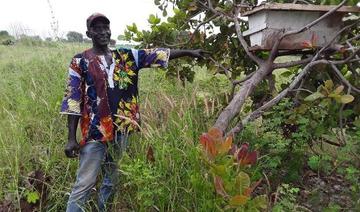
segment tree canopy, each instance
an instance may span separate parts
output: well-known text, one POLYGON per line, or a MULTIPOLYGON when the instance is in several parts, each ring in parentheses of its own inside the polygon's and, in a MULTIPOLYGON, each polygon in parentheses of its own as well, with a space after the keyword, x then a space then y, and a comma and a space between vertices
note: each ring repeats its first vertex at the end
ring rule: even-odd
MULTIPOLYGON (((128 25, 124 34, 126 39, 140 42, 140 47, 150 47, 163 46, 173 48, 200 48, 211 52, 211 56, 202 61, 198 61, 198 64, 207 66, 208 70, 214 74, 222 74, 227 77, 232 88, 229 92, 230 100, 219 115, 214 126, 225 132, 235 134, 243 129, 244 125, 262 115, 267 110, 286 97, 293 99, 293 101, 308 104, 308 101, 319 101, 325 98, 319 94, 322 88, 318 87, 326 81, 331 82, 336 85, 345 87, 344 91, 336 92, 336 100, 341 103, 352 103, 353 107, 358 107, 352 97, 359 96, 359 68, 358 57, 359 51, 358 47, 359 43, 359 17, 355 14, 346 14, 343 23, 344 27, 336 34, 339 39, 333 39, 323 46, 310 45, 312 41, 304 40, 304 48, 300 51, 284 51, 279 48, 280 41, 285 38, 308 30, 326 17, 332 14, 343 5, 355 5, 356 1, 323 0, 309 1, 291 1, 291 3, 310 4, 336 4, 333 9, 323 14, 320 18, 298 30, 279 30, 280 36, 275 39, 271 51, 252 51, 249 47, 249 38, 244 36, 243 32, 249 29, 248 19, 242 15, 256 6, 259 1, 235 0, 231 1, 223 0, 155 0, 154 2, 159 8, 167 19, 163 21, 155 15, 150 15, 148 21, 151 26, 151 30, 141 30, 137 28, 136 24, 128 25), (286 75, 291 77, 289 82, 282 85, 282 89, 275 91, 274 80, 274 71, 280 68, 286 68, 286 75), (239 112, 248 97, 253 101, 252 112, 245 117, 238 117, 239 112), (278 62, 277 58, 284 55, 296 56, 296 61, 278 62), (342 102, 339 98, 343 95, 349 95, 351 101, 342 102), (168 9, 173 9, 173 16, 168 16, 168 9), (320 80, 320 84, 314 86, 314 81, 320 80), (311 91, 312 97, 307 97, 309 92, 303 90, 311 91)), ((175 61, 175 65, 169 67, 168 76, 177 76, 181 79, 191 81, 193 76, 190 64, 194 64, 188 59, 175 61)), ((354 117, 359 115, 359 110, 355 109, 354 117)), ((290 1, 276 1, 285 3, 290 1)))
POLYGON ((83 36, 81 33, 73 31, 69 31, 66 36, 68 41, 71 42, 82 42, 84 41, 83 36))

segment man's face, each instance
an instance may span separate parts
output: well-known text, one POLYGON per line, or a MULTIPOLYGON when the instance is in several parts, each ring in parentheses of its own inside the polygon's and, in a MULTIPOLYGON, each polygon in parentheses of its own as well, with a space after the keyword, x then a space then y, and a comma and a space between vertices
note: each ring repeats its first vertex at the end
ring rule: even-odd
POLYGON ((109 25, 100 18, 96 19, 95 19, 90 28, 87 32, 87 36, 92 39, 93 44, 97 45, 98 46, 107 46, 110 42, 111 33, 109 25))

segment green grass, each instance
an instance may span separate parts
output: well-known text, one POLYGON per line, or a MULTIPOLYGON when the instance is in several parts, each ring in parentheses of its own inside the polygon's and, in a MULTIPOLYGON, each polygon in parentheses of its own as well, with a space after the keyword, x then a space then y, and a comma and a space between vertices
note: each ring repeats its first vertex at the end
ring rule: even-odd
MULTIPOLYGON (((216 205, 223 202, 215 192, 211 175, 201 160, 201 154, 199 146, 199 135, 208 129, 227 100, 225 94, 229 89, 227 80, 223 77, 210 75, 204 67, 194 67, 196 73, 194 83, 185 83, 184 87, 180 81, 167 79, 165 70, 156 69, 145 69, 140 72, 140 107, 142 123, 141 133, 132 134, 128 151, 119 162, 119 168, 121 172, 121 184, 114 199, 113 211, 216 211, 225 205, 216 205), (154 150, 155 163, 148 162, 146 156, 149 146, 154 150)), ((40 211, 64 211, 75 177, 79 160, 66 158, 63 149, 67 141, 66 116, 58 115, 66 84, 68 65, 72 56, 89 47, 84 45, 53 43, 41 43, 41 46, 32 46, 28 43, 21 43, 13 46, 0 46, 0 180, 0 205, 5 202, 11 202, 14 210, 19 210, 21 204, 35 189, 28 184, 29 174, 36 170, 43 171, 50 180, 45 182, 49 190, 47 201, 40 204, 40 211)), ((315 154, 306 148, 287 148, 293 140, 283 137, 281 125, 284 121, 280 115, 285 111, 277 112, 278 105, 273 111, 277 114, 267 121, 265 116, 248 125, 242 133, 238 135, 235 142, 248 142, 260 152, 260 158, 253 174, 260 178, 265 174, 269 176, 271 188, 264 184, 262 188, 274 193, 285 183, 295 183, 288 188, 300 187, 301 182, 283 176, 293 170, 301 177, 301 170, 306 170, 307 158, 315 154), (298 161, 299 168, 293 165, 298 161)), ((357 129, 357 134, 349 135, 348 146, 334 151, 334 174, 337 171, 347 179, 354 194, 354 202, 358 201, 358 162, 356 162, 360 134, 357 129)), ((275 72, 277 86, 288 83, 286 70, 275 72)), ((321 145, 313 147, 326 154, 321 145)), ((284 195, 279 198, 285 199, 293 196, 284 195)), ((304 135, 308 135, 308 131, 300 131, 304 135)), ((245 109, 239 114, 244 116, 245 109)))
MULTIPOLYGON (((20 199, 25 197, 25 192, 33 190, 26 183, 28 174, 35 170, 42 170, 51 179, 48 185, 50 190, 47 202, 42 204, 42 210, 51 211, 64 211, 69 193, 74 182, 78 161, 65 158, 63 151, 67 136, 66 125, 66 117, 58 115, 67 77, 67 68, 72 56, 88 47, 79 45, 58 44, 53 46, 31 47, 26 45, 0 46, 0 94, 1 98, 0 105, 0 180, 0 200, 9 200, 15 203, 15 207, 20 207, 20 199)), ((177 80, 167 81, 164 70, 156 70, 151 69, 140 72, 140 106, 142 114, 143 127, 142 132, 132 136, 128 154, 120 163, 120 168, 123 172, 121 189, 117 192, 115 203, 117 208, 127 208, 131 210, 145 210, 158 208, 162 211, 191 211, 201 208, 206 212, 215 207, 211 201, 216 197, 207 178, 203 176, 202 164, 199 159, 198 136, 207 129, 206 123, 211 123, 205 115, 203 104, 203 99, 199 99, 195 94, 200 91, 198 83, 188 84, 184 87, 177 80), (153 147, 156 160, 154 164, 148 164, 146 157, 146 151, 149 146, 153 147)), ((204 69, 198 71, 204 74, 204 69)))

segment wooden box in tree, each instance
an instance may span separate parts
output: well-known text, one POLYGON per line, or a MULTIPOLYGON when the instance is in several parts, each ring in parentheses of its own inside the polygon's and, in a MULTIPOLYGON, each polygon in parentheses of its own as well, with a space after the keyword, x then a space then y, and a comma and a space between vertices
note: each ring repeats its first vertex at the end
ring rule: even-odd
MULTIPOLYGON (((298 30, 315 20, 330 10, 336 7, 336 5, 314 5, 292 4, 266 3, 256 7, 253 9, 242 14, 242 16, 248 16, 249 25, 249 29, 242 34, 245 36, 250 36, 250 41, 251 45, 250 50, 254 51, 259 50, 271 50, 274 43, 279 37, 281 31, 298 30)), ((342 6, 342 7, 309 29, 303 32, 285 37, 280 44, 279 49, 282 50, 297 50, 304 49, 309 44, 313 46, 320 47, 329 42, 343 26, 342 18, 348 13, 356 13, 360 12, 360 8, 356 7, 342 6)))

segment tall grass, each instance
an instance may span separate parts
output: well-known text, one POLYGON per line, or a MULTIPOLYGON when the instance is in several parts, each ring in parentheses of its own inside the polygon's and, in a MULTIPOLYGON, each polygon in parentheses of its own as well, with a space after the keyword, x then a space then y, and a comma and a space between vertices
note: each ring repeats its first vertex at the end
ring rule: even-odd
MULTIPOLYGON (((72 56, 88 47, 83 45, 63 44, 39 47, 35 46, 19 45, 6 47, 0 45, 0 99, 0 202, 5 200, 13 202, 16 208, 20 208, 20 201, 31 188, 27 185, 26 180, 30 172, 36 170, 41 170, 51 179, 47 184, 50 191, 46 202, 41 203, 41 210, 48 211, 64 211, 69 193, 74 182, 78 161, 65 158, 63 151, 67 136, 66 125, 66 117, 59 116, 59 109, 62 98, 67 76, 67 68, 72 56)), ((200 90, 197 82, 182 87, 179 82, 166 80, 164 70, 142 70, 140 77, 140 106, 142 114, 142 131, 131 136, 129 150, 119 163, 121 172, 121 187, 117 192, 114 208, 118 210, 136 210, 185 211, 209 211, 215 208, 213 201, 215 196, 205 174, 203 174, 199 151, 197 147, 198 135, 207 129, 206 123, 211 123, 205 111, 203 100, 199 100, 196 95, 200 90), (146 155, 150 145, 154 152, 155 163, 148 162, 146 155)))

